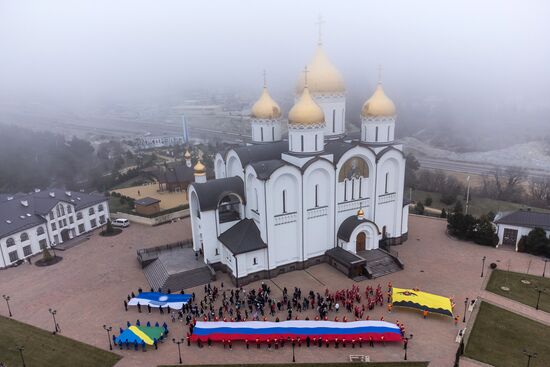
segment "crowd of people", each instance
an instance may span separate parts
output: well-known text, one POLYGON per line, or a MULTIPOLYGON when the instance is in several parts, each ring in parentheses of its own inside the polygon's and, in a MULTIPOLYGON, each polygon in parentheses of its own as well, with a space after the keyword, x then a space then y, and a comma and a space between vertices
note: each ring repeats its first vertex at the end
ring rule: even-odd
MULTIPOLYGON (((349 288, 333 290, 325 289, 324 294, 311 290, 303 293, 301 287, 295 287, 290 290, 284 287, 277 297, 269 285, 264 282, 257 288, 227 288, 222 281, 218 287, 208 284, 204 286, 204 293, 199 297, 193 291, 191 301, 183 306, 181 310, 160 307, 158 312, 170 314, 172 322, 182 321, 187 327, 187 344, 191 346, 191 337, 196 321, 221 321, 230 322, 253 321, 310 320, 325 320, 346 322, 356 320, 371 320, 375 319, 384 320, 384 316, 378 317, 373 316, 375 309, 384 310, 384 304, 388 303, 388 311, 391 311, 391 299, 392 283, 388 282, 386 292, 379 283, 376 288, 367 285, 363 293, 358 285, 353 285, 349 288)), ((394 320, 400 329, 403 336, 405 335, 405 325, 398 320, 394 320)), ((232 348, 231 340, 223 341, 224 347, 232 348)), ((206 340, 197 342, 201 348, 203 343, 211 345, 211 341, 206 340)), ((323 340, 315 340, 314 344, 323 343, 323 340)), ((147 306, 147 312, 152 312, 151 306, 147 306)), ((303 340, 309 345, 313 340, 303 340)), ((128 301, 136 295, 128 295, 128 301)), ((127 312, 127 303, 125 299, 124 306, 127 312)), ((279 347, 274 342, 272 347, 279 347)), ((138 304, 138 311, 141 312, 141 308, 138 304)), ((138 293, 143 292, 139 288, 138 293)), ((373 345, 372 340, 369 344, 373 345)))

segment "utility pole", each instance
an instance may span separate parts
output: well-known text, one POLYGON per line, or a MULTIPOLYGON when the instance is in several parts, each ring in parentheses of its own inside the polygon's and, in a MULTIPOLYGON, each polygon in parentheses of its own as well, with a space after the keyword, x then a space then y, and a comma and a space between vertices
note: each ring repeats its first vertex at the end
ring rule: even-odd
POLYGON ((470 176, 467 176, 467 189, 466 198, 465 215, 469 214, 468 213, 469 203, 470 183, 470 176))

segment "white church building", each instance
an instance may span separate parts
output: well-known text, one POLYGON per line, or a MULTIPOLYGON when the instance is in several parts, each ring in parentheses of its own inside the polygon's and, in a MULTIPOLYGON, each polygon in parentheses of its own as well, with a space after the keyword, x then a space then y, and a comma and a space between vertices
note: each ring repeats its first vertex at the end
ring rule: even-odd
POLYGON ((396 115, 395 105, 385 94, 380 81, 372 95, 356 113, 361 126, 360 135, 354 138, 345 134, 346 92, 342 76, 329 60, 320 42, 316 53, 297 85, 295 103, 288 113, 287 122, 279 106, 271 97, 265 84, 259 100, 251 108, 252 143, 216 155, 214 163, 215 179, 207 181, 204 166, 199 162, 195 167, 195 181, 188 188, 194 250, 203 253, 204 261, 216 269, 226 271, 238 285, 327 261, 352 277, 383 275, 404 267, 399 260, 380 249, 381 244, 400 244, 407 239, 408 204, 404 202, 404 184, 405 158, 402 145, 394 142, 396 115), (282 139, 282 126, 288 122, 288 139, 282 139))

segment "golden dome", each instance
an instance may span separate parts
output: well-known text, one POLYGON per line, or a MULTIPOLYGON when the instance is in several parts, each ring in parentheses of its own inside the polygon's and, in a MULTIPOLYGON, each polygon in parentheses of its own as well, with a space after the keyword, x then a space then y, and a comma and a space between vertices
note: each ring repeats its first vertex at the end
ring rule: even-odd
POLYGON ((278 119, 281 115, 281 111, 279 105, 273 100, 268 91, 266 86, 264 86, 261 96, 258 100, 253 106, 251 110, 251 116, 255 118, 262 119, 278 119))
POLYGON ((190 159, 191 157, 191 156, 190 152, 186 149, 186 151, 184 155, 185 160, 186 159, 190 159))
POLYGON ((364 215, 364 210, 363 212, 362 208, 360 208, 357 213, 358 218, 359 217, 363 217, 364 215))
MULTIPOLYGON (((327 57, 321 45, 319 45, 312 60, 307 67, 307 81, 309 89, 313 93, 340 93, 345 91, 345 87, 343 79, 340 73, 327 57)), ((303 91, 305 84, 305 76, 300 76, 296 89, 296 93, 299 94, 303 91)))
POLYGON ((197 175, 204 175, 206 170, 206 168, 199 160, 195 166, 194 167, 194 174, 197 175))
POLYGON ((288 115, 289 124, 310 125, 314 125, 324 123, 325 120, 324 113, 320 106, 314 101, 309 92, 309 88, 305 87, 299 99, 291 109, 288 115))
POLYGON ((381 83, 378 84, 374 93, 364 104, 362 108, 361 115, 365 117, 374 116, 394 116, 396 113, 396 109, 394 104, 391 99, 388 98, 384 92, 381 83))

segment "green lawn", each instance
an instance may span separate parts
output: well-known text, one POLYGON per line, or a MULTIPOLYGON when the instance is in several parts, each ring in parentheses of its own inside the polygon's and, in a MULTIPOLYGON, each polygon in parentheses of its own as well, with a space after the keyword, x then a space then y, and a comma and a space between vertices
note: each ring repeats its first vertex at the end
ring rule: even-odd
MULTIPOLYGON (((486 214, 490 211, 496 213, 499 211, 511 211, 526 207, 525 205, 509 202, 477 197, 473 195, 470 199, 469 209, 469 213, 476 217, 486 214)), ((412 195, 412 201, 420 201, 424 204, 425 200, 428 196, 432 198, 433 202, 430 208, 440 209, 444 208, 452 210, 454 207, 454 203, 451 205, 446 205, 440 201, 441 195, 440 193, 430 192, 418 190, 413 190, 412 195)), ((465 208, 465 198, 458 196, 458 199, 462 200, 463 207, 465 208)), ((408 187, 405 191, 406 198, 409 199, 409 190, 408 187)), ((538 208, 534 208, 538 211, 548 212, 548 210, 538 208)))
POLYGON ((529 275, 521 273, 511 272, 496 269, 492 273, 486 287, 486 290, 510 299, 517 301, 535 308, 537 302, 538 294, 535 288, 545 288, 547 293, 541 293, 539 308, 550 313, 550 278, 543 278, 539 276, 529 275), (510 291, 505 291, 499 288, 503 286, 510 288, 510 291), (521 280, 527 280, 532 284, 524 284, 521 280))
POLYGON ((27 366, 56 367, 107 367, 112 366, 120 360, 120 356, 91 346, 59 335, 54 336, 52 333, 17 321, 0 316, 0 361, 9 367, 22 366, 20 356, 16 346, 20 345, 24 346, 24 357, 27 366))
POLYGON ((526 366, 527 358, 523 352, 525 348, 530 352, 536 352, 539 356, 531 362, 531 366, 550 366, 550 331, 550 327, 493 305, 483 302, 480 306, 465 352, 465 356, 498 367, 509 367, 526 366))
MULTIPOLYGON (((271 364, 236 364, 214 365, 186 365, 186 367, 255 367, 263 367, 267 366, 276 367, 290 367, 294 366, 305 367, 348 367, 351 365, 365 365, 371 367, 427 367, 429 362, 383 362, 361 363, 357 363, 353 364, 347 363, 305 363, 271 364)), ((158 366, 161 367, 176 367, 180 365, 174 365, 172 366, 158 366)))

